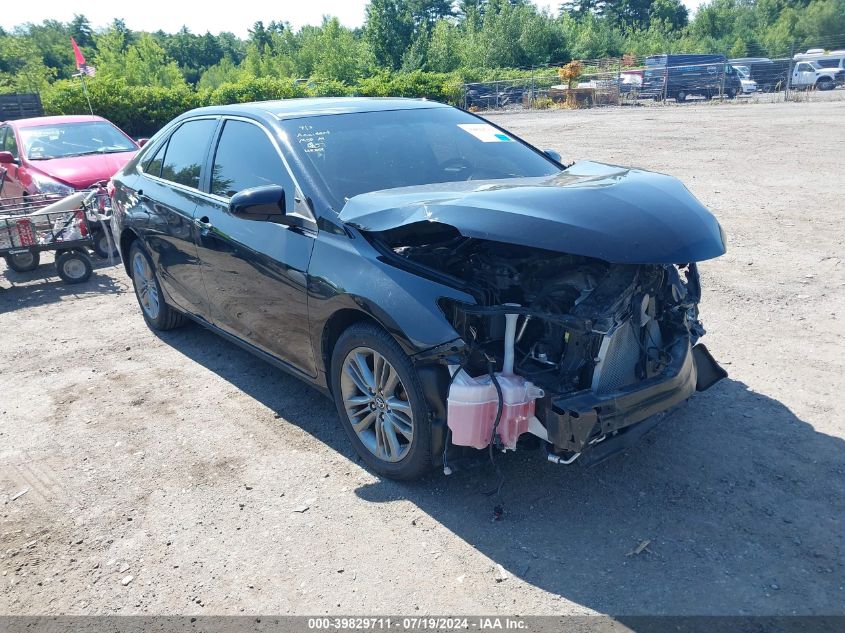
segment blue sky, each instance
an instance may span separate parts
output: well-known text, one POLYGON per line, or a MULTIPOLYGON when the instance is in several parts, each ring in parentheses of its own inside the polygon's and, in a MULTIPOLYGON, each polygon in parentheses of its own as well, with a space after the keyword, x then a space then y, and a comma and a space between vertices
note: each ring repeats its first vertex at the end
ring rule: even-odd
MULTIPOLYGON (((176 1, 147 0, 143 2, 115 2, 111 0, 87 0, 71 3, 66 0, 41 0, 33 3, 19 2, 7 2, 0 14, 0 26, 7 29, 19 24, 54 19, 69 22, 75 12, 85 14, 95 27, 105 26, 115 17, 123 18, 131 29, 153 31, 160 29, 173 33, 186 24, 195 33, 230 31, 241 37, 246 36, 248 28, 257 20, 268 22, 272 20, 287 21, 297 27, 307 24, 318 24, 324 14, 337 16, 344 25, 351 27, 359 26, 363 23, 366 0, 284 0, 271 4, 264 0, 236 0, 233 4, 200 2, 190 0, 176 1)), ((555 10, 559 3, 546 0, 535 0, 535 4, 555 10)), ((683 0, 691 10, 701 4, 701 0, 683 0)))

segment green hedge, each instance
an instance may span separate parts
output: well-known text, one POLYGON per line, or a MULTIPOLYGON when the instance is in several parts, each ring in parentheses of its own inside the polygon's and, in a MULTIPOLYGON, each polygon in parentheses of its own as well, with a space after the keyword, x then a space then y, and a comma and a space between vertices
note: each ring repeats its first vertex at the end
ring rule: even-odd
MULTIPOLYGON (((350 86, 338 81, 315 78, 307 81, 268 77, 255 78, 224 84, 215 89, 196 92, 186 87, 170 88, 139 86, 130 86, 122 79, 95 77, 86 81, 94 113, 112 121, 132 136, 139 137, 151 136, 167 122, 187 110, 201 106, 314 96, 389 96, 426 98, 442 102, 459 103, 462 93, 463 77, 456 73, 447 74, 417 71, 409 73, 381 73, 375 76, 359 80, 357 84, 350 86)), ((80 114, 90 112, 79 80, 62 80, 56 82, 41 94, 46 114, 80 114)))
MULTIPOLYGON (((172 88, 128 86, 125 81, 94 78, 86 82, 92 106, 95 113, 110 120, 131 135, 138 137, 150 136, 168 121, 185 111, 200 106, 198 94, 186 88, 172 88)), ((41 94, 42 101, 46 114, 82 114, 90 112, 79 80, 63 80, 56 82, 41 94)))

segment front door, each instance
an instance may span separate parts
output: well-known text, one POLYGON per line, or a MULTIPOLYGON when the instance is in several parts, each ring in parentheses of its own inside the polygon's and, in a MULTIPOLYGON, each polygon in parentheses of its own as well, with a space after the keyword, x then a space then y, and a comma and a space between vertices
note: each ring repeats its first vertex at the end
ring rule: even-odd
POLYGON ((237 192, 253 187, 272 184, 283 186, 286 193, 286 207, 289 214, 297 212, 297 189, 270 135, 257 124, 238 119, 225 120, 215 149, 209 189, 211 195, 198 205, 194 214, 197 247, 213 322, 216 326, 285 361, 311 376, 317 375, 309 332, 306 296, 308 266, 316 233, 304 228, 238 218, 228 213, 228 200, 237 192))
POLYGON ((815 81, 815 73, 813 68, 810 64, 801 62, 794 68, 792 84, 791 85, 801 87, 814 85, 815 81))

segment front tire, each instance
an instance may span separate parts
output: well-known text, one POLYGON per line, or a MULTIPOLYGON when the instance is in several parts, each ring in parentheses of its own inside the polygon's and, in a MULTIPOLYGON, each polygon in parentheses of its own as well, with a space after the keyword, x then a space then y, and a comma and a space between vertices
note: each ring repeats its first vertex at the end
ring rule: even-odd
POLYGON ((675 98, 676 102, 681 103, 685 101, 687 97, 687 93, 685 91, 681 90, 676 93, 675 98))
POLYGON ((417 479, 431 468, 431 429, 429 412, 416 371, 410 359, 394 339, 382 329, 371 323, 359 323, 353 325, 340 336, 333 350, 330 369, 332 393, 344 428, 356 451, 371 469, 382 476, 399 480, 417 479))
POLYGON ((40 263, 40 253, 34 250, 30 250, 24 253, 11 254, 4 257, 9 268, 19 273, 28 272, 36 269, 40 263))
POLYGON ((130 268, 135 294, 145 320, 152 329, 162 331, 174 329, 184 324, 186 317, 167 304, 150 258, 139 242, 135 240, 130 249, 130 268))

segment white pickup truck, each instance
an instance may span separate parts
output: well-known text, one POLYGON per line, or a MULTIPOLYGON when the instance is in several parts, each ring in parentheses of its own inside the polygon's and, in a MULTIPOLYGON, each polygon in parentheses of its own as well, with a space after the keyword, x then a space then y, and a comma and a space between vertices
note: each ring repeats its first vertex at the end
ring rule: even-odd
POLYGON ((815 88, 821 90, 831 90, 838 86, 845 84, 845 70, 841 70, 837 68, 826 68, 821 66, 815 61, 798 61, 793 68, 790 84, 791 88, 804 88, 808 89, 815 88))

